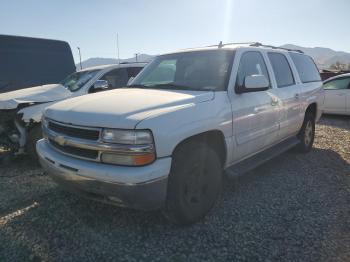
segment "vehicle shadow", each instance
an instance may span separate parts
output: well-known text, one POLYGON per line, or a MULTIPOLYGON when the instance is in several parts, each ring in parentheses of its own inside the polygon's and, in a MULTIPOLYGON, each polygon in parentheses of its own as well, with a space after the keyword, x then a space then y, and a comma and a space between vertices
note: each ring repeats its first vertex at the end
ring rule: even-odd
MULTIPOLYGON (((222 196, 212 211, 201 221, 189 227, 179 227, 168 222, 159 211, 145 212, 115 207, 84 199, 63 191, 57 186, 45 194, 31 199, 38 204, 33 208, 26 210, 28 203, 17 209, 25 211, 9 220, 9 214, 4 214, 7 220, 0 220, 0 254, 6 254, 6 247, 18 250, 20 254, 38 256, 34 251, 34 245, 41 247, 40 259, 53 257, 59 261, 68 255, 73 260, 79 260, 79 255, 88 252, 94 258, 98 258, 98 254, 115 255, 115 259, 126 250, 131 258, 137 259, 144 255, 149 258, 172 258, 174 253, 195 250, 196 254, 209 254, 207 244, 215 240, 215 249, 225 255, 226 260, 238 255, 252 261, 259 257, 274 259, 283 258, 288 261, 290 249, 286 250, 286 246, 293 247, 301 260, 305 260, 310 252, 315 256, 329 252, 324 246, 325 239, 337 247, 338 252, 343 252, 341 241, 349 237, 349 230, 343 230, 349 226, 348 218, 350 197, 344 193, 344 198, 338 198, 340 193, 349 189, 350 165, 337 152, 316 148, 308 154, 299 154, 289 151, 245 174, 225 181, 222 196), (162 254, 155 254, 152 250, 162 250, 162 254)), ((11 210, 11 214, 17 210, 11 210)))

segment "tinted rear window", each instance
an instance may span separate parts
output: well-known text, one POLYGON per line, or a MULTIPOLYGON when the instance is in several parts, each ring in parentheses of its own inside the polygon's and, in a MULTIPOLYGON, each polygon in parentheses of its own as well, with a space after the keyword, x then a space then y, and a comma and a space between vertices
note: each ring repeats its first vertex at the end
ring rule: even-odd
POLYGON ((293 53, 289 53, 296 67, 301 80, 304 83, 310 82, 321 81, 321 78, 318 70, 314 62, 311 57, 305 55, 293 53))

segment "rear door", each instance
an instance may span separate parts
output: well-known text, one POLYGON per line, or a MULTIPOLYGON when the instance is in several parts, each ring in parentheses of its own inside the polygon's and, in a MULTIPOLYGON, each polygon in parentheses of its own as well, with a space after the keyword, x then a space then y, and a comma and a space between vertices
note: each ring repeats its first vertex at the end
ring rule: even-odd
MULTIPOLYGON (((267 146, 272 144, 278 139, 279 121, 279 102, 277 97, 271 92, 272 88, 264 91, 260 91, 238 94, 236 93, 232 98, 233 122, 233 126, 236 143, 236 147, 234 157, 234 162, 259 152, 267 146)), ((242 54, 238 67, 235 87, 242 85, 246 76, 257 75, 264 75, 268 80, 270 78, 263 55, 260 51, 247 51, 242 54)))
POLYGON ((295 134, 300 128, 302 121, 300 114, 301 108, 300 97, 301 87, 296 82, 291 65, 291 61, 289 61, 289 57, 283 53, 270 51, 266 53, 273 72, 274 85, 277 87, 274 90, 274 94, 279 98, 281 102, 280 125, 279 136, 279 140, 281 140, 295 134))
POLYGON ((343 113, 350 112, 350 108, 349 110, 350 104, 350 77, 343 77, 345 78, 340 78, 332 80, 329 81, 324 83, 325 96, 324 111, 327 113, 343 113))

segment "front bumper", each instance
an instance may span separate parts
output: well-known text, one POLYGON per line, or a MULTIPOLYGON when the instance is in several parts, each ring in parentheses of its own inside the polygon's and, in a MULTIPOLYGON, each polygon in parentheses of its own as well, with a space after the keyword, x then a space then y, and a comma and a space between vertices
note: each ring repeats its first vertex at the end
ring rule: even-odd
POLYGON ((163 206, 166 198, 167 184, 167 179, 170 171, 171 161, 170 157, 156 160, 153 164, 142 167, 129 167, 109 165, 78 159, 62 154, 51 147, 44 138, 37 143, 37 150, 40 162, 44 169, 48 171, 49 175, 66 190, 81 194, 86 197, 96 200, 120 206, 124 206, 144 210, 148 210, 157 209, 163 206))

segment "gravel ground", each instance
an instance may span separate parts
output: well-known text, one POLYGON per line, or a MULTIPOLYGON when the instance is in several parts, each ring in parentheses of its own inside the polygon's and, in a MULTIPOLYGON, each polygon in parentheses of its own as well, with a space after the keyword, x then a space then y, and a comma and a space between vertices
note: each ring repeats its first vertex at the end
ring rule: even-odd
POLYGON ((89 201, 64 192, 57 187, 40 169, 32 165, 26 160, 18 161, 8 168, 0 168, 0 261, 151 261, 309 261, 350 261, 350 117, 326 116, 317 126, 317 136, 313 151, 305 155, 289 151, 249 173, 226 181, 222 197, 212 212, 202 221, 190 227, 181 228, 170 224, 157 212, 143 212, 119 208, 89 201))

